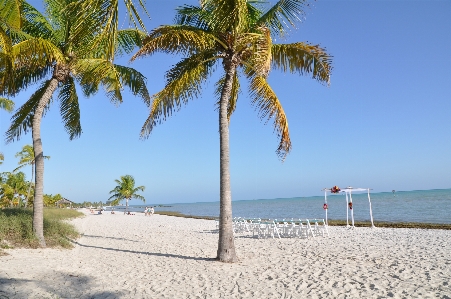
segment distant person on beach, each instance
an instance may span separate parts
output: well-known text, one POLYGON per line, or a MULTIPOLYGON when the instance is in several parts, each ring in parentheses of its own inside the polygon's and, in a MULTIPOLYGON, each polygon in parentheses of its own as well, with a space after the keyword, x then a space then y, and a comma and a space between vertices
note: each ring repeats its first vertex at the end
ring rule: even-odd
POLYGON ((150 207, 150 215, 153 215, 154 213, 154 208, 152 207, 150 207))
POLYGON ((148 214, 148 207, 145 207, 144 213, 146 217, 148 214))
POLYGON ((111 214, 115 214, 115 212, 113 211, 111 211, 111 214))

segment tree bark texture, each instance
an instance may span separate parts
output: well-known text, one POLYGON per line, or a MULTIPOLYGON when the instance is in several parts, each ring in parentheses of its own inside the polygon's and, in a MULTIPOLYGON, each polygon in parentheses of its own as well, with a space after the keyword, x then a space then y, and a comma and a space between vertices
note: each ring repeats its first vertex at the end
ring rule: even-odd
POLYGON ((31 177, 30 184, 27 194, 26 200, 24 204, 24 208, 27 208, 28 203, 29 199, 29 196, 31 191, 32 183, 34 176, 34 162, 31 164, 32 168, 32 172, 31 177))
POLYGON ((43 194, 44 172, 44 157, 40 129, 42 117, 44 109, 49 102, 54 92, 58 86, 58 82, 64 82, 69 74, 69 70, 66 66, 57 64, 54 70, 53 76, 47 88, 35 109, 32 124, 32 134, 35 162, 35 189, 33 209, 33 230, 39 241, 40 247, 46 247, 44 236, 43 219, 43 194))
POLYGON ((232 54, 224 60, 224 69, 226 73, 226 76, 223 88, 221 94, 219 113, 220 150, 220 198, 219 235, 217 255, 217 259, 222 262, 232 263, 238 261, 236 254, 234 240, 232 217, 232 208, 231 193, 230 178, 229 155, 229 123, 227 115, 228 104, 231 93, 233 80, 236 70, 237 64, 232 54))

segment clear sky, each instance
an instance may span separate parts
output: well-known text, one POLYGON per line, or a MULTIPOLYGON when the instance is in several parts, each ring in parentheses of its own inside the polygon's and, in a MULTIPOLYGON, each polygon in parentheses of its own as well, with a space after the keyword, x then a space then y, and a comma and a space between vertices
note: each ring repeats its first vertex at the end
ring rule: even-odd
MULTIPOLYGON (((306 76, 272 71, 268 80, 281 101, 287 115, 293 149, 282 164, 274 153, 279 142, 271 124, 260 121, 249 100, 245 82, 230 127, 232 200, 241 200, 322 195, 321 188, 336 186, 372 187, 375 192, 445 188, 451 188, 451 17, 451 0, 410 1, 371 1, 317 0, 306 12, 306 19, 283 40, 275 41, 286 43, 306 41, 324 46, 333 57, 333 71, 329 88, 306 76)), ((219 200, 219 149, 218 114, 215 110, 214 78, 204 86, 202 98, 194 99, 164 123, 156 127, 148 140, 139 140, 139 133, 149 111, 141 100, 127 93, 124 103, 116 108, 101 92, 88 100, 80 96, 83 133, 79 139, 70 142, 61 122, 59 103, 55 101, 41 124, 44 153, 52 158, 45 161, 45 194, 61 193, 65 197, 76 202, 106 200, 119 177, 127 174, 134 175, 137 185, 144 185, 147 203, 167 203, 213 201, 219 200)), ((163 86, 165 72, 178 58, 160 54, 130 64, 146 76, 150 93, 157 93, 163 86)), ((174 8, 185 3, 195 5, 197 1, 147 0, 147 6, 152 19, 147 22, 148 29, 173 22, 174 8)), ((19 160, 13 156, 26 144, 32 144, 31 132, 12 144, 0 143, 0 150, 6 157, 0 171, 9 171, 16 167, 19 160)), ((9 126, 10 114, 0 110, 0 130, 3 135, 9 126)), ((18 109, 37 87, 33 88, 14 99, 18 109)), ((128 64, 129 57, 124 57, 117 63, 128 64)), ((30 178, 32 168, 25 168, 26 175, 30 178)), ((39 6, 40 1, 32 0, 32 4, 39 6)))

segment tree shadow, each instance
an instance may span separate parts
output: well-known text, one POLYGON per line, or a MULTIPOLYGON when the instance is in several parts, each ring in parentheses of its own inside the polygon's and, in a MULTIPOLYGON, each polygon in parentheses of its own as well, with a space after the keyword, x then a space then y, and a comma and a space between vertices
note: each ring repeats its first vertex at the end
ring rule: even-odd
POLYGON ((127 294, 128 290, 101 291, 97 292, 90 292, 90 289, 96 285, 95 280, 93 277, 82 275, 76 275, 65 272, 56 272, 51 271, 57 275, 52 275, 46 280, 41 278, 35 279, 27 279, 9 278, 0 273, 0 299, 12 299, 35 298, 49 299, 66 298, 78 298, 82 299, 99 298, 120 298, 127 294))
POLYGON ((134 242, 139 242, 141 241, 134 240, 123 238, 112 237, 102 236, 90 235, 82 234, 81 237, 96 238, 100 238, 109 239, 118 240, 134 242))
POLYGON ((83 247, 100 249, 108 251, 114 251, 130 253, 145 255, 152 256, 159 256, 166 257, 183 259, 201 261, 214 261, 217 259, 215 258, 193 257, 167 253, 160 253, 148 252, 131 250, 123 249, 112 248, 97 246, 83 244, 77 241, 68 239, 70 240, 69 241, 76 245, 83 247))

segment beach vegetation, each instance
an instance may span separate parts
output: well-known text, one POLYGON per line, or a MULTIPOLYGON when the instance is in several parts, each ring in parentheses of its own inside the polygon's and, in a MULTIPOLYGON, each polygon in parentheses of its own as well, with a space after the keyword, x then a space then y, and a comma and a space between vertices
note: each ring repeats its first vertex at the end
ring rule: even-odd
POLYGON ((111 200, 110 204, 113 206, 118 205, 122 200, 126 200, 126 207, 125 212, 128 212, 128 201, 133 198, 141 200, 145 203, 145 199, 142 195, 138 194, 138 191, 144 191, 146 186, 141 186, 135 187, 135 180, 133 176, 129 175, 125 175, 121 176, 119 180, 116 179, 115 181, 117 184, 115 188, 109 192, 112 196, 107 200, 111 200))
MULTIPOLYGON (((43 230, 43 187, 44 159, 41 134, 41 120, 52 104, 54 94, 60 103, 60 112, 64 126, 71 140, 80 136, 82 132, 80 117, 79 101, 76 86, 78 82, 85 97, 96 94, 101 86, 105 90, 107 98, 113 103, 117 105, 123 101, 122 90, 127 86, 133 94, 141 97, 147 105, 150 99, 145 83, 146 79, 141 73, 132 68, 114 64, 114 56, 129 53, 136 47, 141 45, 145 32, 136 28, 119 30, 118 19, 118 1, 112 0, 76 0, 58 1, 44 0, 46 15, 42 14, 28 3, 20 1, 20 19, 23 24, 14 24, 21 33, 16 35, 3 31, 3 45, 0 49, 0 55, 5 55, 9 58, 0 61, 1 78, 13 78, 0 84, 0 95, 14 96, 31 85, 40 82, 41 84, 25 104, 18 108, 12 117, 12 122, 6 134, 7 143, 17 140, 24 134, 31 130, 33 142, 35 173, 35 188, 33 204, 33 229, 42 247, 46 246, 43 230), (22 43, 33 41, 34 45, 23 49, 22 43), (9 55, 22 50, 21 55, 9 55), (15 52, 10 50, 15 47, 19 49, 15 52), (12 76, 6 76, 7 72, 12 76)), ((124 0, 130 17, 139 24, 143 25, 132 0, 124 0)))
MULTIPOLYGON (((33 213, 31 209, 7 208, 9 209, 0 209, 0 247, 4 249, 21 247, 22 248, 35 248, 39 247, 39 241, 33 231, 32 224, 33 213)), ((65 220, 83 216, 83 213, 69 209, 64 209, 46 208, 44 211, 44 235, 46 239, 46 243, 48 247, 72 248, 72 244, 69 240, 77 238, 79 234, 75 228, 65 220)))
POLYGON ((28 183, 25 178, 25 173, 21 172, 14 173, 8 172, 3 174, 3 177, 0 183, 0 206, 9 207, 16 207, 20 206, 27 193, 27 189, 28 183))
POLYGON ((201 0, 199 6, 185 5, 176 10, 175 25, 166 25, 156 28, 147 36, 141 49, 133 56, 132 60, 159 52, 183 55, 182 60, 166 72, 166 85, 161 91, 153 95, 150 113, 142 128, 141 135, 147 138, 155 127, 191 100, 201 96, 201 84, 207 82, 216 69, 222 69, 222 74, 216 84, 216 105, 219 115, 220 165, 220 224, 217 259, 222 262, 234 262, 238 260, 235 249, 232 225, 232 214, 229 157, 229 124, 236 107, 241 88, 240 79, 244 77, 249 83, 249 97, 259 116, 265 122, 271 122, 280 140, 276 152, 282 162, 291 149, 291 143, 286 115, 279 99, 267 80, 270 69, 310 76, 321 83, 328 84, 331 72, 331 57, 321 46, 304 42, 285 44, 274 43, 274 37, 282 37, 304 17, 304 9, 309 5, 303 0, 280 0, 270 7, 268 1, 258 0, 201 0))

